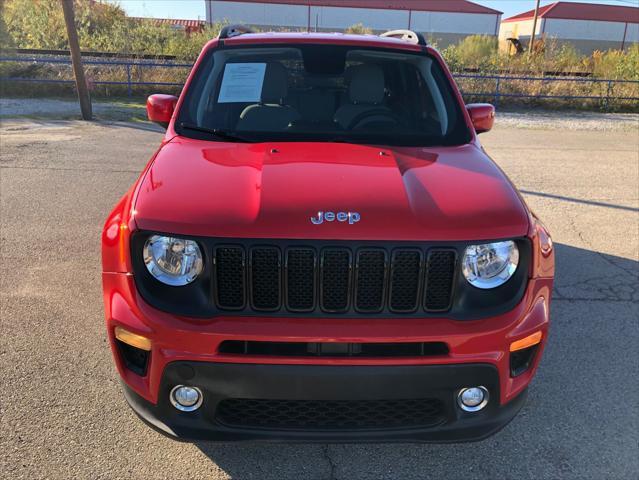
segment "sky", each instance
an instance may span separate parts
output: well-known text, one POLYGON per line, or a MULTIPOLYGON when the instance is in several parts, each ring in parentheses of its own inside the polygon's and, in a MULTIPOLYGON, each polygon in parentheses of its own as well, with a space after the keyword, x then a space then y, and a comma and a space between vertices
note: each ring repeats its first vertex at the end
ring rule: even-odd
MULTIPOLYGON (((205 0, 107 0, 113 3, 117 3, 121 5, 129 16, 139 16, 163 18, 198 19, 205 19, 205 0)), ((504 12, 503 19, 534 8, 535 0, 470 0, 478 4, 504 12)), ((601 3, 624 6, 639 6, 639 0, 579 0, 588 3, 601 3)), ((553 4, 552 0, 542 0, 541 5, 553 4)))

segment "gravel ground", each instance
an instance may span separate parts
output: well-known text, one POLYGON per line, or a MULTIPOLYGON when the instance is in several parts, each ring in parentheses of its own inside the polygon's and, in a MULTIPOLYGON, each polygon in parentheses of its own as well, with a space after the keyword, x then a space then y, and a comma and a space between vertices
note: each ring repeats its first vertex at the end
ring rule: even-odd
MULTIPOLYGON (((636 131, 639 127, 639 114, 619 113, 608 113, 577 111, 560 111, 538 110, 532 115, 523 111, 499 111, 496 121, 499 125, 516 128, 537 129, 585 130, 606 131, 615 131, 619 130, 636 131)), ((5 98, 0 98, 0 119, 21 116, 31 117, 35 116, 52 119, 59 118, 71 119, 80 117, 78 101, 57 99, 5 98)), ((114 120, 144 119, 146 115, 144 105, 134 102, 93 102, 93 113, 99 118, 114 120)))
POLYGON ((580 111, 547 111, 541 110, 532 115, 528 112, 510 111, 498 111, 496 119, 498 125, 506 127, 533 129, 549 129, 577 131, 617 131, 621 130, 635 132, 639 129, 639 114, 590 112, 580 111))
MULTIPOLYGON (((76 100, 37 98, 0 98, 0 120, 10 118, 23 117, 45 119, 81 119, 79 105, 76 100)), ((109 102, 93 101, 92 106, 93 113, 97 118, 117 120, 134 120, 146 118, 145 106, 141 103, 132 102, 126 101, 115 101, 109 102)))
POLYGON ((166 438, 143 425, 125 404, 104 333, 100 278, 99 235, 107 213, 139 173, 160 140, 159 131, 150 125, 5 120, 0 130, 0 374, 3 386, 0 393, 0 478, 25 479, 99 478, 322 479, 603 479, 639 478, 638 357, 639 329, 639 131, 569 130, 556 123, 551 130, 530 129, 501 122, 492 132, 481 136, 486 148, 510 176, 553 233, 557 248, 558 269, 551 336, 538 376, 534 379, 527 404, 517 418, 500 433, 480 443, 456 445, 290 445, 179 443, 166 438))

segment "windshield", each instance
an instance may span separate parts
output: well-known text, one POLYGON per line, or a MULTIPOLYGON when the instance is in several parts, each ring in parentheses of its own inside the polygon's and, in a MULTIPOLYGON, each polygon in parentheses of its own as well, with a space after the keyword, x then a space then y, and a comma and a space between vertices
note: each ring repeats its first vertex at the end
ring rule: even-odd
POLYGON ((448 80, 437 61, 426 54, 333 45, 302 45, 298 46, 236 47, 217 49, 209 52, 196 73, 187 92, 175 128, 180 135, 222 141, 315 141, 424 146, 464 144, 470 140, 470 134, 448 80))

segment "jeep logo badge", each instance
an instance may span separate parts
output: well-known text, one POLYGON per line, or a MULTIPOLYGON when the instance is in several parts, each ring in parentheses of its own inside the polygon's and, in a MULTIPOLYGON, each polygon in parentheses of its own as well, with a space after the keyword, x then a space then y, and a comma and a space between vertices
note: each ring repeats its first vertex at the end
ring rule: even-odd
POLYGON ((336 220, 339 222, 347 222, 352 225, 360 221, 361 217, 358 212, 336 212, 338 213, 327 211, 328 212, 318 211, 316 216, 310 218, 311 222, 316 225, 319 225, 325 222, 332 222, 336 220))

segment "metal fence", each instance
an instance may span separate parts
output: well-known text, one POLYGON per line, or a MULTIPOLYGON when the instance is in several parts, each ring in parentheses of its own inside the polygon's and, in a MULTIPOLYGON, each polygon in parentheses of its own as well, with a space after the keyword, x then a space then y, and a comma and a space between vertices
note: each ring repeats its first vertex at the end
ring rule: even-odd
MULTIPOLYGON (((91 85, 127 86, 127 96, 133 96, 133 88, 137 86, 172 86, 181 88, 184 82, 164 81, 145 81, 135 80, 132 74, 134 70, 147 69, 182 69, 191 70, 192 63, 180 63, 172 61, 117 60, 107 60, 83 59, 83 64, 88 67, 99 66, 122 69, 125 76, 122 80, 106 79, 93 80, 90 71, 86 77, 91 85)), ((66 65, 71 66, 71 60, 67 58, 18 57, 17 57, 0 57, 0 63, 14 63, 56 65, 66 65)), ((58 78, 47 78, 16 76, 0 76, 0 82, 21 82, 64 84, 73 85, 75 82, 73 78, 60 78, 63 72, 58 72, 58 78)), ((67 74, 71 76, 72 72, 69 67, 67 74)))
MULTIPOLYGON (((493 103, 497 106, 502 98, 581 100, 597 101, 605 107, 609 106, 611 102, 628 102, 639 101, 639 81, 631 80, 602 79, 586 77, 562 77, 472 74, 458 73, 454 75, 464 96, 471 97, 485 97, 493 99, 493 103), (492 84, 492 90, 476 91, 469 91, 465 89, 463 84, 465 79, 480 80, 484 83, 492 84), (530 82, 540 84, 536 93, 512 92, 512 83, 530 82), (543 93, 544 87, 554 86, 570 85, 572 92, 586 91, 591 94, 543 93), (599 90, 599 94, 594 95, 590 92, 599 90), (597 85, 601 88, 592 88, 597 85)), ((552 92, 553 88, 546 88, 552 92)))
MULTIPOLYGON (((475 73, 456 73, 454 76, 465 98, 472 99, 490 100, 497 106, 504 98, 533 99, 550 99, 570 101, 593 101, 606 108, 612 104, 639 102, 639 81, 630 80, 603 79, 584 77, 499 75, 475 73)), ((126 87, 127 96, 133 96, 136 88, 147 86, 174 87, 179 90, 184 83, 175 79, 184 80, 193 64, 168 61, 83 59, 88 71, 87 77, 92 86, 115 86, 126 87), (160 72, 171 70, 168 81, 162 79, 160 72), (102 66, 102 70, 90 71, 102 66)), ((0 76, 1 82, 19 82, 64 84, 73 85, 72 70, 65 67, 49 72, 49 77, 17 75, 0 76)), ((71 66, 71 59, 62 57, 22 56, 11 57, 0 57, 0 66, 4 63, 14 63, 32 65, 71 66)))

